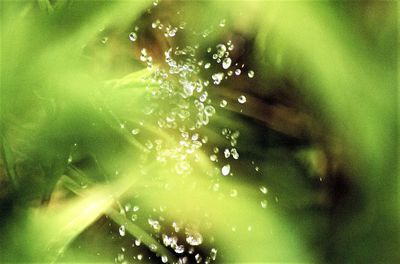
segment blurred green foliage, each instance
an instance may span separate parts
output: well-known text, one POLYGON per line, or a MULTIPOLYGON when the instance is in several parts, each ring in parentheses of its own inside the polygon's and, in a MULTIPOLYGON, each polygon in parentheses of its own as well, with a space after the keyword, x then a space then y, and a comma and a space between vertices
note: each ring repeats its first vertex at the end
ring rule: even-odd
MULTIPOLYGON (((111 262, 128 239, 141 237, 149 255, 166 255, 171 262, 177 257, 152 236, 145 218, 128 224, 127 216, 119 213, 122 202, 135 200, 145 215, 161 205, 169 209, 163 215, 167 222, 178 221, 198 224, 204 236, 214 237, 218 255, 217 262, 266 262, 395 263, 399 260, 398 133, 398 3, 374 1, 360 2, 268 1, 165 1, 150 12, 151 1, 103 1, 42 0, 38 1, 1 1, 1 64, 0 117, 1 140, 0 211, 1 217, 0 262, 111 262), (150 74, 138 59, 138 45, 164 52, 163 45, 170 47, 146 29, 157 16, 172 23, 187 22, 187 27, 198 32, 214 28, 207 38, 185 31, 175 39, 177 45, 211 46, 231 38, 243 44, 238 57, 256 72, 256 79, 249 82, 228 82, 210 95, 233 102, 242 93, 247 95, 246 109, 233 106, 220 111, 204 132, 209 136, 209 146, 221 146, 220 130, 224 127, 240 130, 240 159, 232 165, 235 176, 222 182, 220 193, 211 189, 208 171, 213 169, 209 159, 212 147, 205 147, 189 179, 170 172, 174 164, 161 165, 146 153, 144 142, 147 135, 163 138, 171 145, 178 144, 174 136, 156 126, 156 119, 142 114, 146 104, 146 88, 141 79, 150 74), (269 188, 268 208, 264 211, 260 206, 260 184, 269 188), (138 43, 132 44, 127 37, 136 25, 141 25, 138 43), (130 237, 109 239, 123 223, 130 237), (132 137, 130 130, 149 118, 141 130, 142 137, 132 137), (238 193, 238 198, 230 198, 229 193, 234 188, 238 193), (157 243, 158 247, 154 254, 146 248, 157 243), (222 19, 226 20, 226 27, 217 27, 222 19), (209 230, 203 224, 207 222, 213 223, 209 230), (273 94, 285 94, 273 100, 273 94)), ((207 240, 204 251, 213 244, 207 240)))

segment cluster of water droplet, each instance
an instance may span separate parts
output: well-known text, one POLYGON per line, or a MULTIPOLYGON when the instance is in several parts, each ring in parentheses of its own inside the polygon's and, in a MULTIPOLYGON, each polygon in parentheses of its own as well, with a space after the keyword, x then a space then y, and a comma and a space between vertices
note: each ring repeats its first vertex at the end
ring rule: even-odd
MULTIPOLYGON (((144 144, 148 152, 154 153, 158 162, 174 164, 174 171, 178 174, 190 175, 193 169, 192 163, 199 161, 199 151, 208 141, 208 137, 202 134, 201 128, 208 125, 217 112, 216 107, 224 108, 228 105, 228 101, 224 99, 214 102, 211 90, 216 89, 228 78, 239 76, 246 71, 245 65, 233 61, 230 54, 235 48, 231 40, 206 49, 211 61, 198 60, 198 53, 202 52, 198 45, 181 47, 172 47, 164 52, 163 61, 153 62, 152 51, 142 47, 139 58, 149 71, 149 76, 143 80, 146 84, 146 103, 143 109, 144 115, 151 116, 151 120, 156 120, 155 126, 175 139, 172 143, 162 138, 148 139, 144 144), (209 77, 204 79, 199 75, 209 77)), ((190 255, 194 256, 195 263, 209 263, 217 259, 217 249, 212 248, 207 255, 196 252, 196 247, 203 244, 203 235, 195 228, 174 222, 172 224, 173 232, 166 232, 164 219, 160 215, 158 218, 150 217, 144 218, 155 235, 165 247, 170 248, 179 256, 179 263, 191 263, 190 255)), ((221 149, 214 147, 213 152, 210 156, 210 161, 215 162, 215 170, 222 176, 233 176, 231 165, 228 161, 238 160, 240 155, 237 147, 237 143, 240 133, 224 127, 220 135, 228 141, 221 149)), ((177 26, 162 23, 158 19, 151 23, 151 28, 162 33, 165 38, 173 38, 180 31, 185 29, 186 23, 182 22, 177 26)), ((133 222, 138 220, 139 206, 125 206, 124 213, 133 222)), ((136 42, 138 38, 138 27, 127 36, 131 42, 136 42)), ((244 104, 248 101, 245 95, 240 95, 237 99, 237 103, 244 104)), ((118 230, 121 237, 126 235, 126 225, 121 225, 118 230)), ((238 196, 238 191, 232 188, 229 192, 229 196, 233 198, 238 196)), ((267 195, 268 189, 264 186, 260 186, 261 195, 267 195)), ((220 184, 218 179, 212 187, 213 191, 218 191, 220 184)), ((142 241, 138 237, 131 246, 140 246, 142 241)), ((133 136, 138 135, 140 131, 137 127, 130 131, 133 136)), ((263 198, 260 203, 262 208, 267 208, 267 200, 263 198)), ((167 256, 160 255, 161 261, 166 264, 169 260, 167 256)), ((250 70, 246 72, 249 79, 254 77, 254 71, 250 70)), ((120 263, 124 260, 124 256, 121 252, 117 258, 120 263)), ((134 259, 140 261, 145 257, 139 253, 134 259)), ((225 28, 226 20, 222 19, 218 25, 225 28)), ((202 33, 204 38, 212 31, 208 29, 202 33)), ((157 245, 151 245, 150 249, 155 252, 157 249, 157 245)), ((152 5, 157 6, 159 1, 155 1, 152 5)), ((250 232, 252 228, 250 224, 247 228, 250 232)), ((232 227, 232 232, 236 232, 236 227, 232 227)))

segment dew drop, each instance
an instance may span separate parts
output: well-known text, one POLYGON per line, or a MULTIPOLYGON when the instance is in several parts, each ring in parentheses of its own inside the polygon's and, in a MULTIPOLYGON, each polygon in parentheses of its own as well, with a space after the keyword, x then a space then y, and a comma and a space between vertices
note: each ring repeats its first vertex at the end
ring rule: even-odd
POLYGON ((225 45, 223 44, 218 44, 216 47, 217 53, 214 55, 217 55, 217 58, 222 58, 224 55, 227 49, 225 45))
POLYGON ((126 230, 125 231, 125 226, 123 225, 122 224, 119 228, 119 232, 120 236, 125 236, 126 230))
POLYGON ((261 206, 261 207, 265 209, 267 206, 267 200, 263 199, 265 200, 263 200, 260 202, 261 206))
POLYGON ((129 35, 129 37, 130 41, 135 42, 137 39, 137 34, 135 32, 131 32, 129 35))
POLYGON ((155 252, 157 250, 157 246, 155 244, 151 244, 149 247, 151 251, 155 252))
POLYGON ((227 104, 227 101, 223 99, 222 101, 221 99, 220 106, 220 107, 224 108, 227 104))
POLYGON ((224 58, 222 62, 222 67, 225 69, 227 69, 231 66, 232 60, 228 57, 229 58, 224 58))
POLYGON ((179 232, 180 230, 180 229, 179 225, 175 222, 173 222, 172 225, 173 229, 174 227, 175 232, 179 232))
POLYGON ((215 112, 216 112, 214 107, 210 105, 207 105, 204 109, 204 111, 207 116, 211 116, 215 114, 215 112))
POLYGON ((263 194, 267 194, 268 193, 268 189, 264 186, 260 186, 259 190, 260 188, 260 190, 263 194))
POLYGON ((225 19, 224 19, 220 21, 219 26, 221 27, 225 27, 226 21, 225 19))
POLYGON ((250 70, 248 73, 248 77, 251 78, 255 77, 254 76, 254 71, 250 70))
POLYGON ((137 214, 132 214, 131 219, 133 222, 137 220, 138 217, 137 214))
POLYGON ((206 63, 204 66, 205 70, 206 69, 210 68, 211 64, 210 63, 206 63))
POLYGON ((212 75, 212 79, 214 80, 214 84, 218 85, 219 84, 220 84, 224 76, 224 73, 216 73, 212 75))
POLYGON ((131 130, 132 135, 136 135, 139 134, 140 130, 141 129, 136 128, 131 130))
POLYGON ((212 248, 210 254, 210 256, 212 260, 216 260, 217 254, 217 249, 213 248, 212 248))
POLYGON ((156 220, 154 220, 150 218, 148 220, 149 225, 156 231, 159 231, 161 227, 158 221, 156 220))
POLYGON ((101 41, 102 44, 106 44, 108 40, 108 37, 103 37, 101 41))
POLYGON ((238 102, 242 104, 244 104, 246 101, 246 97, 243 95, 242 95, 238 98, 238 102))
POLYGON ((200 254, 196 254, 195 257, 196 263, 200 263, 202 260, 202 256, 201 258, 200 254))
POLYGON ((227 176, 229 174, 230 170, 230 165, 228 164, 226 165, 224 165, 221 170, 221 172, 223 176, 227 176))
POLYGON ((229 158, 231 154, 229 149, 225 149, 224 152, 224 154, 225 158, 229 158))
POLYGON ((184 252, 184 246, 182 245, 177 245, 174 250, 176 253, 180 254, 184 252))
POLYGON ((241 70, 240 69, 236 69, 235 71, 235 75, 237 75, 237 76, 241 74, 241 70))
POLYGON ((189 233, 186 238, 186 242, 190 245, 194 246, 198 246, 198 245, 202 244, 203 240, 203 238, 201 234, 197 232, 192 232, 194 233, 189 233))
POLYGON ((239 154, 236 149, 237 148, 232 148, 231 150, 231 154, 234 159, 238 159, 239 158, 239 154))

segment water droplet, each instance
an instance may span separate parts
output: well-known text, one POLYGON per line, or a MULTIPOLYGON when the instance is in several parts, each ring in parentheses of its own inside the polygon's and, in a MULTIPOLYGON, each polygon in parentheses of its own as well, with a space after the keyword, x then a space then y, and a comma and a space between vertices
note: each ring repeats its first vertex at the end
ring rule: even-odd
POLYGON ((137 34, 135 32, 131 32, 129 35, 129 37, 130 41, 135 42, 137 39, 137 34))
POLYGON ((226 20, 224 19, 222 19, 219 24, 220 27, 225 27, 226 20))
POLYGON ((201 102, 205 102, 207 98, 208 94, 209 93, 205 92, 199 97, 199 99, 201 102))
POLYGON ((210 63, 206 63, 204 66, 205 70, 206 69, 210 68, 211 64, 210 63))
POLYGON ((138 260, 142 260, 143 256, 142 254, 138 254, 137 257, 138 260))
POLYGON ((136 246, 140 246, 141 244, 141 240, 140 239, 136 239, 134 243, 135 243, 136 246))
POLYGON ((222 58, 224 55, 227 49, 225 45, 223 44, 218 44, 216 47, 217 54, 216 52, 217 58, 222 58))
POLYGON ((164 255, 161 257, 161 261, 164 263, 167 263, 168 261, 168 257, 164 255))
POLYGON ((215 154, 211 154, 213 155, 210 155, 210 160, 214 162, 215 161, 217 160, 217 156, 215 154))
POLYGON ((243 95, 242 95, 238 98, 238 102, 242 104, 244 104, 246 101, 247 100, 245 96, 243 95))
POLYGON ((125 236, 125 232, 126 232, 124 224, 123 226, 122 224, 119 228, 119 232, 120 236, 125 236))
POLYGON ((267 194, 268 193, 268 189, 264 186, 260 186, 259 190, 260 188, 260 190, 263 194, 267 194))
POLYGON ((226 165, 224 165, 221 170, 221 172, 223 176, 227 176, 229 174, 230 170, 230 165, 228 164, 226 165))
POLYGON ((214 107, 210 105, 207 105, 204 109, 204 111, 207 116, 211 116, 215 114, 215 112, 216 112, 214 107))
MULTIPOLYGON (((117 261, 120 262, 122 262, 123 261, 125 257, 123 253, 118 253, 117 257, 117 261)), ((99 255, 99 253, 96 254, 99 255)))
POLYGON ((212 79, 215 81, 213 83, 217 85, 220 84, 224 76, 224 73, 220 72, 222 73, 216 73, 212 75, 212 79))
POLYGON ((152 28, 157 28, 160 24, 160 20, 156 20, 156 21, 152 23, 152 28))
POLYGON ((224 58, 222 62, 222 66, 224 69, 228 69, 231 65, 232 60, 228 57, 229 58, 224 58))
POLYGON ((263 200, 260 202, 261 206, 261 207, 265 209, 267 206, 267 200, 263 199, 265 200, 263 200))
POLYGON ((225 158, 229 158, 231 154, 229 149, 225 149, 224 152, 224 154, 225 158))
POLYGON ((220 105, 221 108, 223 108, 227 105, 227 101, 225 100, 221 100, 220 105))
POLYGON ((240 69, 236 69, 235 71, 235 75, 237 75, 237 76, 241 74, 241 70, 240 69))
POLYGON ((157 246, 155 244, 151 244, 149 247, 151 251, 155 252, 157 250, 157 246))
POLYGON ((199 246, 198 245, 202 244, 203 240, 203 238, 201 234, 197 232, 190 232, 187 234, 186 241, 189 245, 195 246, 199 246))
POLYGON ((188 250, 189 255, 190 254, 193 254, 194 252, 194 248, 192 247, 191 246, 188 250))
POLYGON ((137 214, 132 214, 131 219, 133 222, 137 220, 138 217, 137 214))
POLYGON ((174 251, 179 254, 183 253, 184 251, 184 245, 176 245, 174 251))
POLYGON ((180 229, 179 225, 175 222, 173 222, 172 225, 173 229, 174 227, 175 232, 179 232, 180 230, 180 229))
POLYGON ((232 148, 231 151, 232 156, 234 159, 238 159, 239 158, 239 154, 236 149, 237 148, 232 148))
POLYGON ((156 231, 158 232, 159 231, 161 227, 158 221, 156 220, 154 220, 150 218, 148 220, 149 225, 156 231))
POLYGON ((254 71, 250 70, 248 73, 248 77, 251 78, 255 77, 254 76, 254 71))
POLYGON ((106 44, 108 40, 108 37, 103 37, 101 41, 102 44, 106 44))
POLYGON ((202 258, 200 254, 198 252, 195 256, 196 263, 200 263, 202 260, 202 258))
POLYGON ((213 248, 212 248, 210 252, 210 256, 212 260, 216 260, 217 254, 217 249, 213 248))
POLYGON ((139 134, 140 130, 141 129, 135 128, 131 130, 132 135, 136 135, 139 134))
POLYGON ((232 197, 236 197, 238 193, 236 189, 232 189, 230 192, 230 196, 232 197))

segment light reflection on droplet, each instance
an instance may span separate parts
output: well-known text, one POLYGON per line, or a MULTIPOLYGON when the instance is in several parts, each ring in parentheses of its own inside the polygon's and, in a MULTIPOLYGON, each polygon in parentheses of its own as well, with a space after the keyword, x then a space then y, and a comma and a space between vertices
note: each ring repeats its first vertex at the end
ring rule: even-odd
POLYGON ((140 130, 141 129, 135 128, 131 130, 132 135, 136 135, 139 134, 140 130))
POLYGON ((224 108, 227 104, 227 101, 225 100, 221 100, 220 105, 220 107, 224 108))
POLYGON ((251 78, 255 77, 254 76, 254 71, 250 70, 248 73, 248 77, 251 78))
POLYGON ((123 226, 122 224, 119 228, 119 232, 120 236, 125 236, 125 232, 126 232, 124 224, 123 226))
POLYGON ((131 32, 129 35, 129 37, 130 41, 135 42, 137 39, 137 34, 135 32, 131 32))
POLYGON ((263 194, 267 194, 268 190, 265 186, 260 186, 259 190, 260 188, 260 190, 263 194))
POLYGON ((265 209, 266 208, 268 203, 267 200, 263 199, 265 200, 263 200, 260 202, 261 206, 261 207, 265 209))
POLYGON ((231 65, 232 60, 228 57, 229 58, 224 58, 222 62, 222 66, 224 69, 228 69, 231 65))
POLYGON ((242 96, 239 96, 238 101, 239 103, 244 104, 246 101, 247 100, 245 96, 244 95, 240 95, 242 96))
POLYGON ((230 165, 228 164, 226 165, 224 165, 221 170, 221 172, 223 176, 227 176, 229 174, 230 170, 230 165))

